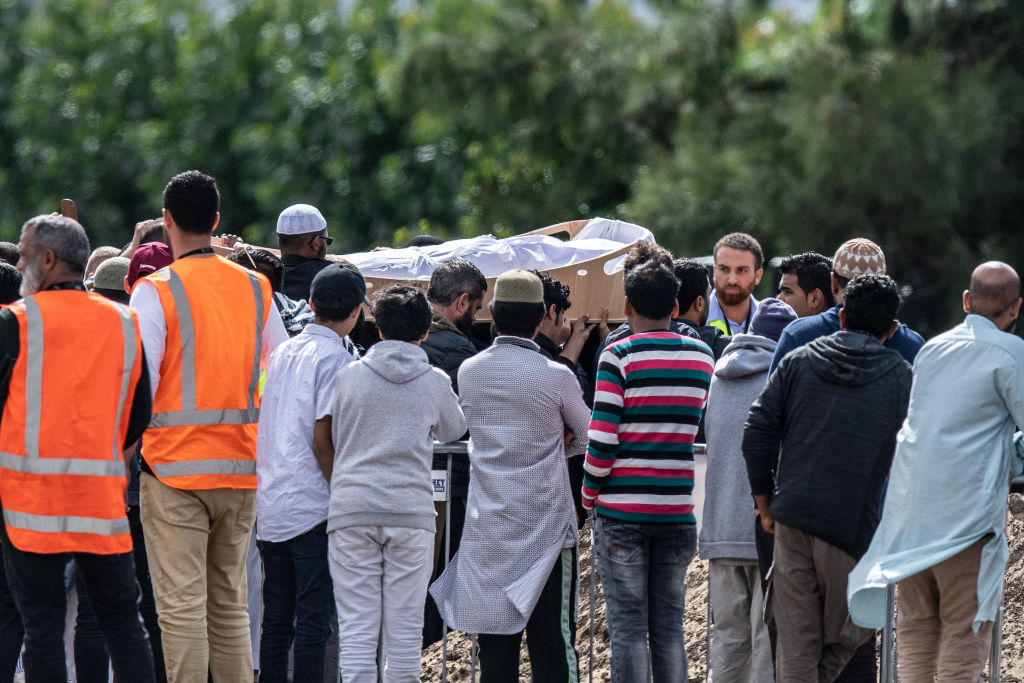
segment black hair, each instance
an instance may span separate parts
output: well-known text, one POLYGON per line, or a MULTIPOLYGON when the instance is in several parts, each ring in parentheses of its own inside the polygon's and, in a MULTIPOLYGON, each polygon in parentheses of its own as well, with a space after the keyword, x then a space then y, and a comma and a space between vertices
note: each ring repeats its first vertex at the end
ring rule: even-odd
POLYGON ((305 243, 309 241, 311 235, 321 232, 323 230, 318 230, 310 233, 290 234, 284 234, 278 233, 278 245, 281 250, 287 252, 293 252, 302 248, 305 243))
POLYGON ((711 281, 707 267, 694 259, 680 259, 673 261, 673 272, 679 283, 679 290, 677 296, 677 300, 679 304, 679 312, 681 316, 691 308, 694 302, 700 297, 707 297, 711 281))
POLYGON ((440 238, 430 235, 424 234, 415 236, 407 243, 406 247, 413 247, 432 246, 441 244, 444 242, 440 238))
POLYGON ((542 283, 544 290, 544 301, 545 313, 553 304, 555 307, 555 314, 560 314, 571 307, 570 297, 570 288, 546 273, 541 272, 537 270, 530 270, 530 272, 538 276, 542 283))
POLYGON ((282 261, 272 253, 264 249, 249 247, 245 247, 245 249, 233 252, 226 257, 230 261, 247 268, 263 274, 269 281, 273 292, 281 291, 283 280, 284 267, 282 261))
POLYGON ((167 244, 167 241, 164 229, 164 222, 162 217, 151 219, 147 221, 139 240, 139 245, 148 243, 157 242, 167 244))
POLYGON ((496 302, 492 301, 489 306, 494 324, 498 334, 532 339, 535 335, 546 312, 545 303, 509 302, 496 302))
POLYGON ((627 272, 639 265, 652 261, 663 264, 670 269, 673 263, 671 253, 665 248, 651 242, 641 241, 635 244, 627 253, 622 262, 623 270, 627 272))
POLYGON ((713 256, 716 257, 719 250, 724 247, 738 250, 751 252, 754 256, 755 266, 755 270, 762 268, 763 262, 763 251, 759 243, 755 238, 748 234, 740 232, 734 232, 726 235, 719 239, 714 246, 713 251, 713 256))
POLYGON ((0 260, 0 304, 4 305, 12 303, 20 298, 20 288, 22 280, 21 273, 11 264, 0 260))
POLYGON ((814 252, 806 252, 801 254, 791 255, 783 259, 780 263, 778 269, 781 274, 796 275, 798 285, 805 294, 809 294, 815 289, 819 289, 825 297, 826 309, 836 305, 831 290, 830 276, 832 267, 831 259, 821 254, 814 252))
POLYGON ((625 275, 624 287, 626 298, 635 312, 647 319, 658 320, 670 316, 677 303, 679 283, 672 270, 661 263, 649 262, 637 266, 625 275))
POLYGON ((115 302, 127 305, 130 300, 130 296, 123 288, 121 289, 94 288, 95 293, 115 302))
POLYGON ((15 267, 20 257, 20 253, 16 244, 4 241, 0 243, 0 261, 8 264, 15 267))
MULTIPOLYGON (((846 286, 847 286, 851 279, 851 278, 838 275, 838 274, 833 271, 831 273, 834 277, 838 286, 841 290, 845 290, 846 286)), ((830 292, 831 290, 831 284, 830 286, 830 292)))
POLYGON ((876 338, 886 335, 897 316, 900 303, 900 297, 896 283, 888 275, 866 274, 852 278, 844 289, 844 302, 843 307, 846 329, 869 333, 876 338))
POLYGON ((419 341, 429 331, 432 319, 432 312, 424 292, 420 289, 412 286, 393 284, 376 294, 373 299, 372 312, 377 327, 384 339, 411 342, 419 341))
POLYGON ((195 170, 189 170, 173 177, 164 189, 164 208, 168 211, 179 228, 186 233, 199 235, 210 234, 215 227, 219 210, 219 192, 214 178, 195 170))
POLYGON ((431 276, 426 296, 430 302, 445 306, 451 305, 461 294, 467 293, 472 300, 481 299, 488 288, 486 280, 477 266, 464 258, 454 258, 443 262, 435 268, 431 276))

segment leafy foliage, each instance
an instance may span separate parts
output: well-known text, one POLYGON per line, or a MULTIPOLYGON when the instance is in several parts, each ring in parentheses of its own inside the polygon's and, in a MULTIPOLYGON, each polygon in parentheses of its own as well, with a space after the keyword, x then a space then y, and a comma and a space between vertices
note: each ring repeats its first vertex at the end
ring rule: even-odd
POLYGON ((0 239, 13 239, 28 216, 55 209, 62 195, 75 198, 94 244, 127 243, 133 222, 158 214, 163 184, 180 169, 198 167, 217 176, 223 195, 222 229, 271 245, 276 214, 298 200, 318 205, 327 217, 339 252, 403 243, 412 235, 510 234, 565 219, 603 215, 641 222, 679 254, 705 255, 721 233, 741 229, 754 233, 772 255, 812 249, 828 254, 849 236, 870 236, 884 245, 892 271, 909 293, 902 317, 930 335, 958 318, 956 301, 973 264, 993 257, 1024 265, 1018 222, 1024 208, 1024 7, 1010 1, 937 3, 926 0, 826 1, 810 23, 798 23, 764 3, 648 2, 642 11, 625 0, 421 0, 417 1, 237 0, 220 4, 145 0, 0 0, 0 122, 0 239))

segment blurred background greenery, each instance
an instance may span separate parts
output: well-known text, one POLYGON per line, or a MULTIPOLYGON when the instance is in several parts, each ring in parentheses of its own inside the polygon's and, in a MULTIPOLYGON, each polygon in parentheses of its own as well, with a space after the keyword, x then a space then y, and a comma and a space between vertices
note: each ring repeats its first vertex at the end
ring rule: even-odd
POLYGON ((23 220, 73 197, 94 245, 126 243, 136 221, 159 214, 163 184, 176 172, 195 167, 217 176, 222 193, 222 231, 241 234, 251 243, 273 245, 275 216, 289 203, 312 202, 325 213, 339 254, 404 241, 422 231, 446 237, 511 234, 569 219, 605 216, 643 224, 677 255, 706 255, 720 234, 741 229, 758 236, 770 256, 815 249, 829 255, 846 238, 865 235, 880 242, 907 298, 901 317, 928 337, 959 319, 958 299, 974 263, 997 257, 1024 269, 1024 186, 1024 4, 1017 0, 824 0, 796 16, 781 3, 753 0, 598 1, 564 0, 268 0, 200 2, 181 0, 0 0, 0 239, 15 240, 23 220))

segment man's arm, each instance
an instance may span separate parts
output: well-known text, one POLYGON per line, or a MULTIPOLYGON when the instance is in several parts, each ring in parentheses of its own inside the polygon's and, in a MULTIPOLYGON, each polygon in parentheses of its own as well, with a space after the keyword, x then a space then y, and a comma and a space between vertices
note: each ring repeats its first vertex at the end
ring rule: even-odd
POLYGON ((128 426, 123 446, 126 462, 130 460, 135 451, 135 445, 142 437, 149 423, 152 414, 153 394, 151 390, 145 345, 143 345, 140 374, 135 387, 133 400, 129 415, 128 426))
POLYGON ((769 376, 773 375, 781 360, 790 352, 799 346, 796 342, 792 333, 789 329, 784 329, 775 348, 769 368, 769 376))
POLYGON ((562 397, 561 414, 566 428, 573 436, 572 440, 566 444, 565 452, 567 456, 577 455, 584 452, 587 442, 587 434, 590 418, 590 411, 583 399, 582 390, 575 374, 571 373, 562 380, 561 393, 562 397))
POLYGON ((329 414, 317 420, 314 425, 313 446, 313 451, 324 478, 330 484, 333 468, 333 462, 335 453, 332 435, 332 416, 329 414))
POLYGON ((129 304, 137 313, 139 327, 148 367, 148 378, 151 396, 155 396, 160 378, 160 370, 166 347, 167 328, 162 305, 157 291, 154 285, 144 279, 135 283, 129 304))
POLYGON ((618 454, 619 446, 618 434, 623 408, 625 382, 619 357, 608 351, 601 354, 595 390, 594 408, 588 431, 589 441, 584 466, 584 480, 582 490, 582 506, 589 511, 594 508, 594 501, 608 477, 618 454))
POLYGON ((767 531, 773 530, 774 526, 769 510, 774 484, 771 468, 771 463, 777 442, 781 435, 784 422, 785 394, 784 389, 786 371, 790 364, 783 364, 778 371, 770 375, 768 382, 750 408, 744 428, 742 443, 742 453, 745 460, 751 489, 762 517, 762 526, 767 531))
MULTIPOLYGON (((460 406, 458 397, 449 385, 444 385, 440 387, 441 396, 438 397, 438 419, 432 430, 433 437, 440 442, 449 442, 457 440, 466 432, 467 427, 464 414, 460 406)), ((438 374, 439 380, 442 375, 438 374)))

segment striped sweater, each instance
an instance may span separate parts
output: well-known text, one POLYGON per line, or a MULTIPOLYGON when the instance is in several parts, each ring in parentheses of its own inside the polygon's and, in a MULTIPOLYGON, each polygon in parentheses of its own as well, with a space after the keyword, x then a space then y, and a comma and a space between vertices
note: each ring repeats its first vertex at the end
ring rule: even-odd
POLYGON ((696 523, 693 511, 693 442, 706 400, 714 365, 712 351, 703 342, 666 331, 655 331, 631 335, 607 348, 600 357, 582 493, 584 506, 603 516, 631 522, 696 523))

